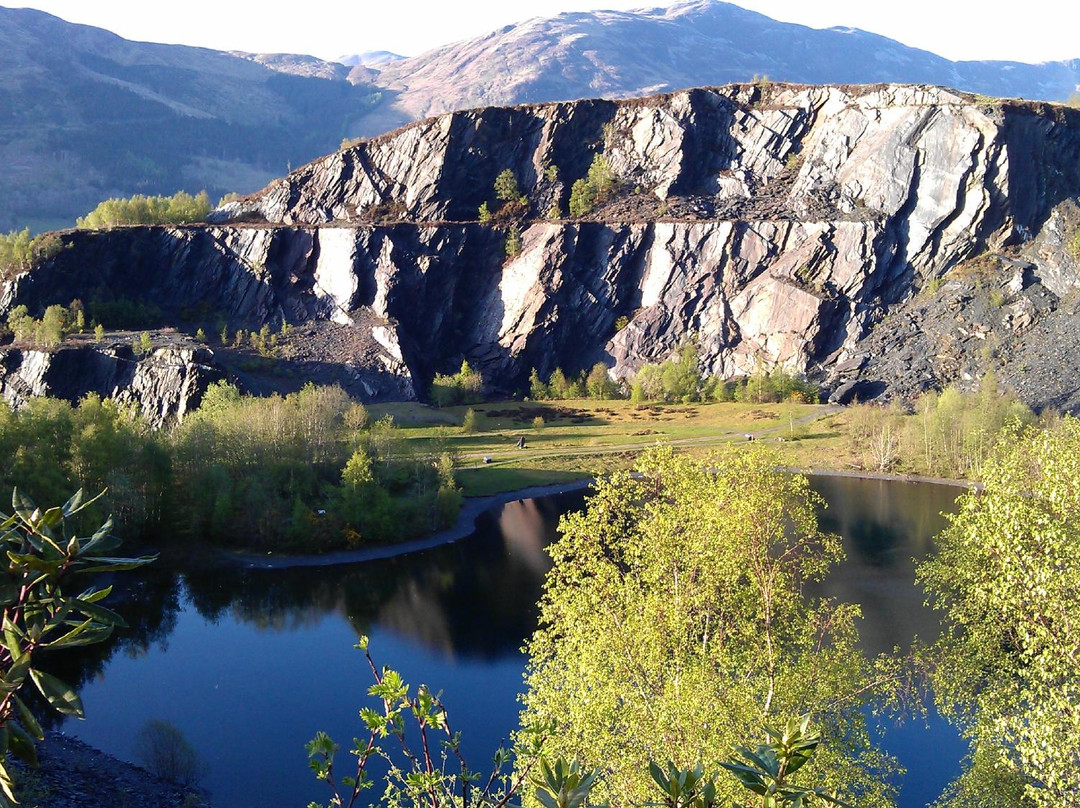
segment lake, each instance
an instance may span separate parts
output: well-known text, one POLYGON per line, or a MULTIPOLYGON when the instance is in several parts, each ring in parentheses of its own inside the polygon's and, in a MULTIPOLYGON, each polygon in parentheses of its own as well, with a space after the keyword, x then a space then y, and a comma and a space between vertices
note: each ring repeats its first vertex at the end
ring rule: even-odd
MULTIPOLYGON (((73 668, 56 672, 80 684, 88 720, 66 722, 64 730, 118 757, 137 761, 132 739, 147 719, 163 719, 177 726, 210 766, 203 783, 218 808, 305 806, 311 800, 328 801, 328 793, 307 769, 304 745, 321 728, 345 746, 363 730, 356 715, 372 679, 362 654, 353 648, 359 634, 369 634, 375 661, 399 669, 407 682, 441 690, 455 728, 463 732, 466 758, 479 769, 516 725, 524 659, 519 649, 535 626, 542 579, 550 563, 543 547, 554 537, 559 514, 582 505, 583 492, 511 503, 480 518, 475 534, 456 543, 400 557, 356 565, 282 570, 205 569, 176 572, 162 568, 128 576, 125 615, 133 627, 114 645, 94 649, 73 668)), ((823 585, 824 593, 863 605, 863 643, 871 653, 909 645, 914 635, 929 641, 937 634, 937 621, 913 583, 914 559, 926 555, 961 489, 942 485, 816 476, 811 483, 830 505, 822 516, 822 526, 844 537, 847 558, 823 585)), ((942 720, 932 715, 927 727, 921 720, 888 729, 885 746, 910 770, 900 791, 902 808, 926 805, 958 773, 965 746, 942 720)))

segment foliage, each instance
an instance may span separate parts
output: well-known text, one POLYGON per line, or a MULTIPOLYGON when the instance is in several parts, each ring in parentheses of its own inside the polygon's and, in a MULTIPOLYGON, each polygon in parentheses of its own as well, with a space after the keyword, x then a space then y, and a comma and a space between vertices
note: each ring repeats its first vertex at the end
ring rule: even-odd
POLYGON ((529 385, 529 397, 533 400, 541 400, 548 397, 548 391, 547 387, 540 378, 539 374, 535 367, 530 370, 529 385))
POLYGON ((468 408, 463 417, 461 429, 463 434, 474 434, 477 430, 477 417, 475 412, 472 408, 468 408))
POLYGON ((232 384, 212 384, 198 409, 169 435, 175 468, 173 506, 185 514, 191 529, 217 543, 235 543, 239 536, 246 545, 317 550, 402 539, 427 533, 455 519, 461 498, 453 479, 453 458, 434 440, 423 454, 408 449, 391 417, 370 423, 366 413, 339 388, 308 385, 295 394, 262 398, 242 396, 232 384))
POLYGON ((177 727, 170 722, 158 719, 150 719, 135 733, 134 742, 137 757, 151 773, 158 777, 182 786, 194 786, 205 774, 208 767, 177 727))
POLYGON ((507 258, 515 258, 521 253, 522 247, 522 238, 520 226, 514 224, 507 228, 504 246, 504 250, 507 258))
POLYGON ((492 214, 489 208, 487 201, 485 201, 478 207, 478 220, 481 222, 487 222, 491 220, 492 214))
POLYGON ((90 301, 88 305, 90 315, 93 320, 107 327, 117 329, 133 330, 156 327, 163 323, 163 313, 159 306, 150 301, 124 298, 106 301, 98 300, 90 301))
POLYGON ((516 177, 511 169, 507 168, 499 173, 494 183, 494 190, 496 198, 500 202, 505 203, 518 200, 521 195, 516 177))
MULTIPOLYGON (((649 760, 670 759, 677 766, 721 760, 732 746, 776 715, 812 712, 829 740, 813 774, 823 786, 875 805, 888 805, 893 795, 881 776, 889 760, 870 745, 863 707, 887 703, 894 692, 892 664, 884 659, 871 663, 857 650, 857 607, 809 598, 803 584, 820 579, 841 553, 837 538, 818 532, 814 508, 818 501, 802 476, 779 473, 780 459, 763 451, 733 452, 698 461, 660 447, 641 456, 634 470, 600 480, 584 511, 562 517, 561 536, 550 549, 555 564, 545 583, 539 628, 529 642, 524 719, 530 723, 552 722, 555 728, 543 747, 545 754, 576 757, 611 772, 603 794, 620 805, 646 800, 649 784, 643 776, 649 760)), ((734 784, 716 784, 722 799, 736 799, 734 784)))
POLYGON ((483 402, 483 380, 481 374, 470 367, 467 360, 463 360, 458 373, 452 375, 436 374, 433 379, 429 393, 431 404, 440 407, 483 402))
POLYGON ((602 363, 596 363, 586 376, 585 388, 589 398, 600 400, 614 399, 618 394, 618 386, 610 377, 607 366, 602 363))
POLYGON ((946 630, 938 645, 939 659, 933 683, 943 711, 957 722, 972 745, 967 772, 954 789, 949 805, 982 805, 973 795, 993 790, 1023 792, 1019 805, 1043 807, 1080 804, 1080 623, 1075 619, 1080 601, 1080 422, 1070 416, 1051 430, 1012 428, 982 469, 985 490, 962 496, 959 510, 938 540, 938 553, 920 566, 917 576, 947 616, 946 630))
POLYGON ((1080 227, 1076 227, 1069 235, 1066 242, 1066 250, 1076 261, 1080 262, 1080 227))
POLYGON ((801 808, 821 802, 850 807, 845 803, 831 796, 823 788, 810 788, 793 784, 790 780, 793 775, 809 762, 820 744, 820 732, 809 730, 809 715, 789 722, 782 731, 765 725, 764 729, 770 740, 753 750, 741 746, 736 749, 739 758, 723 762, 719 764, 734 775, 742 785, 760 798, 758 804, 762 808, 801 808))
POLYGON ((119 615, 100 604, 112 589, 89 587, 74 595, 74 579, 103 572, 129 570, 153 561, 152 557, 116 558, 111 555, 121 542, 111 534, 111 518, 88 536, 79 536, 70 526, 92 501, 85 501, 81 489, 62 506, 42 510, 16 488, 12 495, 13 515, 0 515, 7 573, 0 591, 3 615, 0 645, 0 801, 4 808, 16 802, 7 754, 35 766, 37 762, 34 741, 43 739, 42 727, 18 693, 29 683, 51 707, 61 713, 82 717, 82 702, 72 688, 34 665, 40 652, 93 644, 105 640, 116 626, 125 625, 119 615))
POLYGON ((85 322, 79 302, 75 300, 70 308, 55 304, 47 307, 41 320, 30 317, 26 305, 20 305, 11 310, 8 316, 7 324, 17 342, 34 344, 45 347, 56 347, 71 333, 81 331, 85 322))
POLYGON ((606 201, 618 189, 618 181, 614 174, 606 157, 602 154, 596 154, 594 158, 586 177, 578 180, 572 185, 569 205, 569 209, 571 217, 580 217, 588 214, 598 205, 606 201))
POLYGON ((898 409, 869 404, 857 405, 849 408, 849 438, 852 448, 863 457, 867 466, 884 470, 903 461, 907 468, 936 476, 978 479, 983 464, 993 451, 1000 429, 1012 420, 1027 425, 1035 420, 1031 411, 1014 396, 1000 391, 994 374, 986 374, 975 392, 964 392, 954 385, 939 393, 932 391, 922 394, 915 404, 913 414, 905 415, 898 409))
POLYGON ((84 217, 77 219, 76 226, 81 229, 102 229, 125 225, 156 224, 181 224, 203 222, 212 208, 207 191, 202 191, 194 196, 181 190, 171 196, 152 196, 136 195, 127 199, 113 198, 104 201, 84 217))
POLYGON ((31 237, 29 227, 21 231, 13 231, 5 235, 0 235, 0 280, 8 280, 18 273, 32 270, 63 250, 65 246, 58 235, 54 233, 46 233, 31 237))
MULTIPOLYGON (((334 808, 353 808, 363 792, 375 786, 368 765, 374 758, 382 758, 390 765, 377 806, 426 806, 430 808, 504 808, 515 797, 529 777, 536 759, 533 751, 519 752, 518 772, 513 774, 506 771, 513 757, 505 748, 495 752, 492 770, 486 775, 469 768, 462 754, 460 733, 453 733, 447 712, 439 697, 423 684, 414 692, 397 671, 387 668, 377 668, 368 650, 368 637, 362 637, 356 647, 364 653, 375 681, 367 693, 378 701, 381 708, 364 707, 359 712, 366 731, 366 740, 354 740, 350 753, 355 759, 355 773, 338 778, 335 769, 338 746, 325 732, 319 732, 307 746, 310 767, 317 778, 327 783, 332 795, 329 805, 334 808), (382 746, 388 739, 395 746, 393 751, 382 746)), ((579 808, 580 804, 557 804, 557 808, 579 808)), ((532 736, 538 740, 542 735, 537 729, 532 736)), ((317 803, 310 803, 308 808, 320 808, 317 803)))
POLYGON ((0 483, 8 487, 18 484, 21 490, 39 501, 61 501, 73 488, 107 489, 107 493, 82 509, 81 517, 101 521, 107 512, 113 513, 129 535, 148 530, 159 522, 164 496, 171 477, 168 456, 162 445, 162 436, 155 434, 134 410, 89 394, 74 407, 65 401, 34 397, 16 412, 0 403, 0 483))

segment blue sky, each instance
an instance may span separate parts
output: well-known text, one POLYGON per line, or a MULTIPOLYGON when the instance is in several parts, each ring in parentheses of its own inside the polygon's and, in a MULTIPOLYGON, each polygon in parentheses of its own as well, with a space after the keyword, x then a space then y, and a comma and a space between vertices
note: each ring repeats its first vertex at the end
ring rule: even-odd
MULTIPOLYGON (((130 39, 197 45, 225 50, 308 53, 325 58, 383 48, 411 56, 448 42, 479 35, 512 22, 571 10, 624 9, 670 5, 669 0, 482 0, 315 0, 283 6, 288 10, 276 14, 269 3, 192 0, 168 5, 137 0, 31 0, 22 4, 45 10, 65 19, 106 28, 130 39)), ((779 19, 819 27, 842 25, 863 28, 954 59, 1007 59, 1036 62, 1080 57, 1080 4, 1073 0, 1031 0, 1003 9, 968 0, 906 0, 902 4, 846 0, 743 0, 737 4, 779 19)))

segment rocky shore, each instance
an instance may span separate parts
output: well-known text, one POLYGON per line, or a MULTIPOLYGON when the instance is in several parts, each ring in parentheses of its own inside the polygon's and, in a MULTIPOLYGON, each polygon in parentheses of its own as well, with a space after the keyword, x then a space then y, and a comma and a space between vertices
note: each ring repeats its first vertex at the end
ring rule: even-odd
POLYGON ((157 777, 141 767, 122 761, 59 731, 48 731, 44 742, 38 745, 39 766, 37 770, 21 768, 17 780, 21 805, 25 808, 103 808, 109 806, 128 808, 211 808, 207 795, 198 789, 184 788, 157 777))

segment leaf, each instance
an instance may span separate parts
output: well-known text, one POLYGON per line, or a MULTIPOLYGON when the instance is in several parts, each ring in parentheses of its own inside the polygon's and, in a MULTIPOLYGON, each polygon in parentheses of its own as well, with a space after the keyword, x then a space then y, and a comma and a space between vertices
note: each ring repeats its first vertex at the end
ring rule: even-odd
POLYGON ((23 701, 15 694, 14 699, 16 705, 20 720, 25 728, 32 736, 38 740, 43 740, 44 736, 43 732, 36 718, 23 701))
POLYGON ((64 647, 75 647, 93 644, 104 641, 113 631, 113 625, 103 625, 90 618, 77 625, 67 633, 49 642, 43 643, 41 647, 57 649, 64 647))
POLYGON ((32 668, 28 671, 31 678, 38 689, 53 708, 64 714, 83 717, 83 709, 81 700, 75 691, 69 686, 52 675, 36 669, 32 668))
POLYGON ((106 571, 122 571, 135 569, 156 561, 157 555, 132 558, 93 557, 91 566, 74 568, 73 573, 83 574, 106 571))
POLYGON ((84 490, 80 487, 62 507, 62 512, 65 517, 69 517, 81 509, 84 496, 84 490))
POLYGON ((26 764, 37 767, 38 761, 34 740, 18 722, 11 721, 6 725, 10 732, 8 748, 15 757, 26 764))
POLYGON ((72 603, 74 610, 94 619, 101 623, 114 627, 125 628, 127 627, 126 621, 117 613, 110 609, 92 601, 88 601, 81 598, 73 598, 72 603))

